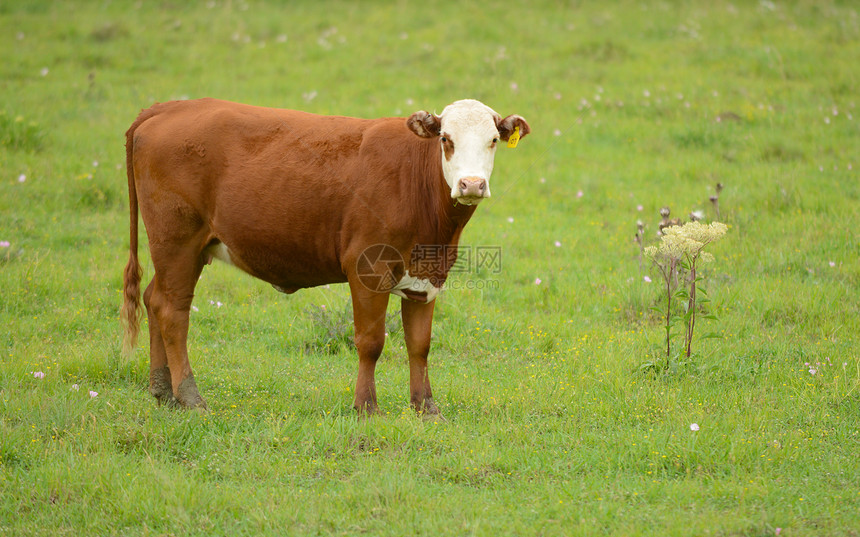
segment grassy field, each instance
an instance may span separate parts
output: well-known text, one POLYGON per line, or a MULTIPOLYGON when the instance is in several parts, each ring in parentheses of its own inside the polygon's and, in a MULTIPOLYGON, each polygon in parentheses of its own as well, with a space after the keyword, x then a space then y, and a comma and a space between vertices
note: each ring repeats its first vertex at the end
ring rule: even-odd
MULTIPOLYGON (((860 535, 860 74, 860 17, 855 3, 838 1, 506 2, 272 2, 215 0, 188 2, 0 2, 0 461, 0 535, 718 535, 723 536, 860 535), (359 421, 351 407, 356 368, 346 285, 312 289, 286 296, 221 263, 205 269, 192 311, 189 353, 210 414, 159 408, 148 393, 148 342, 129 361, 120 358, 119 294, 129 241, 123 134, 140 109, 158 101, 207 96, 323 113, 373 117, 436 110, 459 98, 478 98, 505 115, 518 112, 534 130, 516 149, 499 149, 491 199, 482 203, 463 237, 464 247, 499 249, 501 263, 457 274, 437 304, 431 366, 436 398, 447 422, 423 422, 408 408, 408 370, 395 299, 391 301, 390 339, 376 372, 383 416, 359 421), (633 241, 637 219, 645 223, 646 244, 654 244, 662 205, 683 219, 693 209, 716 221, 715 185, 720 182, 719 218, 730 227, 701 276, 711 300, 696 333, 722 336, 694 341, 692 358, 664 360, 660 281, 633 241)), ((144 279, 153 273, 144 254, 144 279)))

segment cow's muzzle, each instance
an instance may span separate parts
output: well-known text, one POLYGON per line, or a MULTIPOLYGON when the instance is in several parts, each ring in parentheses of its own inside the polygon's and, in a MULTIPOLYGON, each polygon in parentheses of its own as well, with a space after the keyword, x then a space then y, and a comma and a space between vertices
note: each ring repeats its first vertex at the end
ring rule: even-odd
POLYGON ((489 190, 487 180, 476 177, 467 177, 459 180, 457 183, 454 194, 457 201, 465 205, 475 205, 482 199, 489 196, 489 190))

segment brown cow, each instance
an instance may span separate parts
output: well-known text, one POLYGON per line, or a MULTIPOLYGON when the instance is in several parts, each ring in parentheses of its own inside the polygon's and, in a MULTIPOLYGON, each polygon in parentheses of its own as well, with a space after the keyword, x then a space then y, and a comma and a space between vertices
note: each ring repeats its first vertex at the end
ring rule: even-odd
POLYGON ((517 114, 503 118, 479 101, 463 100, 450 104, 439 116, 422 111, 405 118, 363 119, 316 115, 298 111, 264 108, 210 99, 161 103, 142 111, 126 133, 127 163, 130 206, 130 256, 124 276, 125 353, 133 352, 138 331, 141 269, 138 259, 138 207, 146 227, 155 275, 143 294, 148 317, 151 349, 150 392, 161 402, 206 408, 197 388, 187 354, 189 315, 195 286, 204 266, 216 257, 288 293, 323 284, 348 282, 351 290, 359 365, 354 404, 359 413, 377 412, 374 370, 385 341, 384 321, 390 293, 402 296, 402 319, 410 367, 411 403, 418 412, 438 414, 432 395, 427 366, 434 301, 454 260, 450 256, 433 266, 412 263, 414 250, 425 245, 438 245, 455 252, 462 231, 481 199, 491 196, 489 183, 497 142, 530 133, 529 125, 517 114))

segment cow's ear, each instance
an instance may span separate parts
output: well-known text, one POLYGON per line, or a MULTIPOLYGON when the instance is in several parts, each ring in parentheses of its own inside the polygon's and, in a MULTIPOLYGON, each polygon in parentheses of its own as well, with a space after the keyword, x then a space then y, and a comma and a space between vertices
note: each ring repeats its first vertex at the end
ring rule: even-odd
POLYGON ((530 133, 530 127, 524 118, 518 115, 510 115, 503 119, 497 118, 496 125, 502 140, 507 141, 514 132, 515 128, 519 126, 519 133, 520 139, 530 133))
POLYGON ((439 136, 441 131, 441 121, 440 117, 425 111, 418 111, 411 115, 406 122, 408 128, 417 135, 424 138, 433 138, 439 136))

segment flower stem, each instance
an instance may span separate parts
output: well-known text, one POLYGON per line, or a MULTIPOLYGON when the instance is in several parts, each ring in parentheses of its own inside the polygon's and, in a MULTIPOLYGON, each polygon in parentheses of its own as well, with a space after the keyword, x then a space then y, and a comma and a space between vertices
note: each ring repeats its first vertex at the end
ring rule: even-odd
POLYGON ((670 358, 671 354, 670 345, 671 313, 671 295, 672 297, 671 289, 670 278, 666 276, 667 300, 666 323, 666 336, 667 368, 670 358))
POLYGON ((688 318, 686 340, 686 357, 689 358, 691 354, 691 347, 695 322, 696 310, 696 261, 694 258, 690 264, 690 279, 691 283, 688 307, 688 318))

